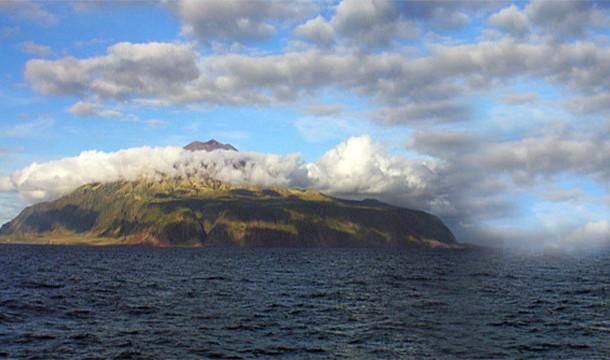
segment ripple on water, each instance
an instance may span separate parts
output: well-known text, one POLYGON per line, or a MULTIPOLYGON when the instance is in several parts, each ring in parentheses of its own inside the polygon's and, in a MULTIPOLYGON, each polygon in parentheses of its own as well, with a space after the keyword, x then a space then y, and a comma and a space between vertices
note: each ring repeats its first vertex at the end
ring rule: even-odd
POLYGON ((393 251, 358 249, 317 250, 313 249, 163 249, 139 247, 107 248, 2 245, 0 250, 0 358, 121 359, 212 358, 216 359, 287 358, 387 358, 554 358, 597 359, 610 358, 610 302, 610 253, 591 258, 567 257, 520 257, 484 250, 438 251, 421 250, 393 251))

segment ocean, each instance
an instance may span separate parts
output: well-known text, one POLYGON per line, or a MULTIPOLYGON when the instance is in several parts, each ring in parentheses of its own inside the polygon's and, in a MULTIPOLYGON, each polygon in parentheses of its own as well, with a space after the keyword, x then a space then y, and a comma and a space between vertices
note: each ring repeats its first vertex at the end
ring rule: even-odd
POLYGON ((250 249, 46 246, 4 245, 0 247, 0 359, 252 359, 257 358, 332 359, 505 359, 521 358, 568 359, 610 359, 610 251, 593 254, 553 254, 523 255, 500 250, 354 249, 250 249))

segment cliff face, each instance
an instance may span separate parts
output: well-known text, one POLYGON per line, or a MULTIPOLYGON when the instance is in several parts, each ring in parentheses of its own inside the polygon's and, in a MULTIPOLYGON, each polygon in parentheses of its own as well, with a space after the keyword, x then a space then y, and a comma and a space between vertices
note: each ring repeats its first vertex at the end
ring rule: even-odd
POLYGON ((256 187, 234 186, 210 179, 186 179, 165 178, 84 185, 68 195, 55 201, 38 204, 27 208, 13 220, 0 228, 0 241, 12 242, 108 244, 146 244, 162 246, 229 246, 252 247, 358 247, 457 246, 454 236, 438 218, 424 212, 395 207, 375 201, 352 201, 336 199, 315 191, 280 188, 265 189, 256 187))

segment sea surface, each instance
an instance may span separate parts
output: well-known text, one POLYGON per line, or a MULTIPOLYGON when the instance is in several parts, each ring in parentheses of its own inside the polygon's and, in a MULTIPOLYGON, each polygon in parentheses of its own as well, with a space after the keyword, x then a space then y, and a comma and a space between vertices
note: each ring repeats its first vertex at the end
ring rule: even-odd
POLYGON ((90 247, 4 245, 0 247, 0 359, 188 359, 192 358, 247 359, 255 358, 336 359, 414 358, 463 359, 541 358, 548 359, 610 359, 610 252, 584 255, 517 255, 497 250, 257 249, 253 250, 128 247, 90 247))

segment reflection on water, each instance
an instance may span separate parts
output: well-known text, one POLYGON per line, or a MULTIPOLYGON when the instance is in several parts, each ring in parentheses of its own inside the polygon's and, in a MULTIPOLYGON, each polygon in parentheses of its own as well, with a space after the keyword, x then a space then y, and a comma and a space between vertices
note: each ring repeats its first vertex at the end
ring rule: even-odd
POLYGON ((130 359, 203 358, 258 358, 278 355, 283 358, 395 358, 399 357, 470 358, 610 358, 610 253, 582 256, 516 256, 488 250, 433 250, 301 249, 168 249, 137 247, 81 247, 4 245, 0 247, 0 358, 81 358, 92 357, 130 359))

